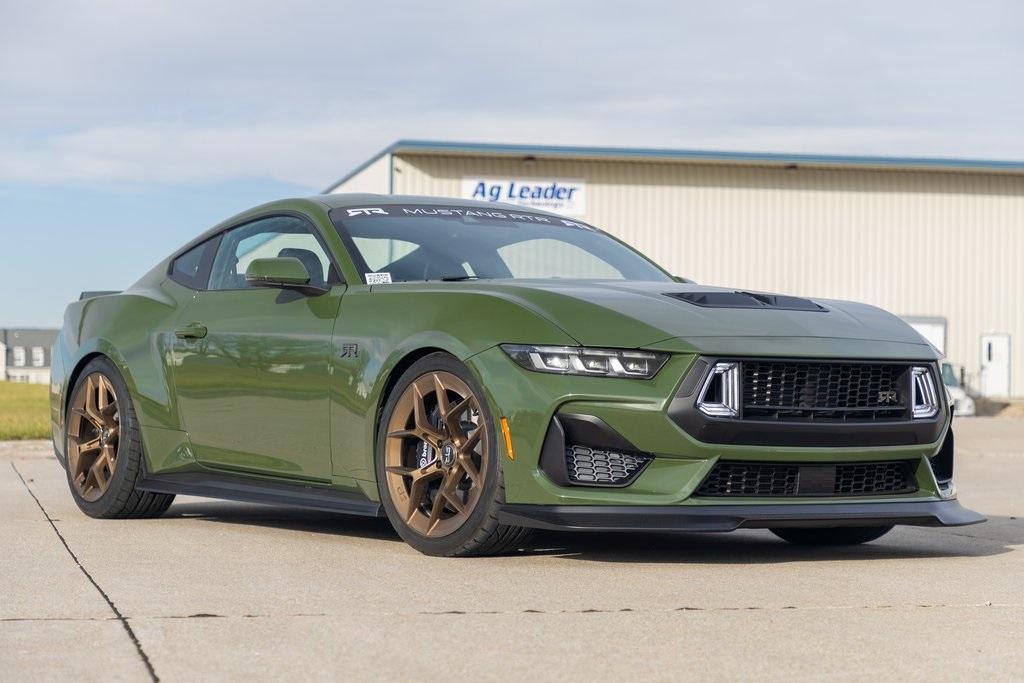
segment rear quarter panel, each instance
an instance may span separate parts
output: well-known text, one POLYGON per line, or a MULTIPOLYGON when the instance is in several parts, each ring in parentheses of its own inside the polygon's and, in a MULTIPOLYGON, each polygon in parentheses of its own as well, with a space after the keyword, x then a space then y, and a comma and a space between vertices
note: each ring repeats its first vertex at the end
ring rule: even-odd
POLYGON ((73 303, 67 307, 62 327, 54 347, 51 381, 51 416, 54 442, 59 452, 63 452, 64 432, 64 414, 69 394, 80 370, 95 355, 104 355, 117 366, 130 390, 137 416, 146 438, 147 428, 180 430, 169 370, 169 352, 173 329, 181 306, 192 297, 193 291, 161 278, 154 282, 143 282, 122 293, 91 298, 73 303))

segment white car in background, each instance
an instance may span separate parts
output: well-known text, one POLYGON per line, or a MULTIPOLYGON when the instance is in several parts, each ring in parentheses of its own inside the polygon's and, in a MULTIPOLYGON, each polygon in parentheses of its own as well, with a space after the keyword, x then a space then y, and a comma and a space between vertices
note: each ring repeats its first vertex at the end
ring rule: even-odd
POLYGON ((966 392, 960 384, 956 376, 953 366, 949 363, 942 363, 941 367, 943 380, 949 399, 949 403, 953 406, 954 416, 974 416, 976 412, 975 402, 966 392))

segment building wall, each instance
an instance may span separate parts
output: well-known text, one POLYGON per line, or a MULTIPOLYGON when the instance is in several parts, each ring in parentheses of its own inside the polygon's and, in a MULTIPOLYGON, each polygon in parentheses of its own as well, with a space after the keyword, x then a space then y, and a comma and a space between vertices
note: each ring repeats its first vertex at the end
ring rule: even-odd
POLYGON ((47 383, 49 379, 52 347, 57 335, 57 329, 0 329, 0 381, 7 381, 37 383, 47 383))
POLYGON ((49 384, 50 376, 50 368, 20 367, 8 367, 6 375, 2 380, 19 383, 42 384, 49 384))
POLYGON ((331 193, 389 193, 392 155, 384 154, 370 163, 337 186, 331 189, 331 193))
POLYGON ((533 160, 455 156, 403 155, 394 159, 394 193, 458 197, 462 177, 476 175, 583 178, 587 183, 586 220, 622 238, 653 257, 672 272, 708 284, 868 302, 904 316, 941 317, 948 321, 948 358, 976 379, 980 364, 980 335, 991 331, 1011 334, 1011 395, 1024 396, 1024 176, 1005 174, 799 168, 795 170, 752 166, 654 162, 533 160))

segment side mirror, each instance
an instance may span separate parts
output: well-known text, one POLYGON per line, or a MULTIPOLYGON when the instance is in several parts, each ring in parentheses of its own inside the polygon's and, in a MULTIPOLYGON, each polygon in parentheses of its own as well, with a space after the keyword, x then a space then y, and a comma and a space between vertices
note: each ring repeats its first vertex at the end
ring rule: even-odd
POLYGON ((306 268, 298 258, 291 257, 255 258, 247 268, 245 277, 248 284, 253 287, 277 288, 298 291, 311 296, 319 295, 328 292, 327 288, 309 284, 311 278, 306 268))

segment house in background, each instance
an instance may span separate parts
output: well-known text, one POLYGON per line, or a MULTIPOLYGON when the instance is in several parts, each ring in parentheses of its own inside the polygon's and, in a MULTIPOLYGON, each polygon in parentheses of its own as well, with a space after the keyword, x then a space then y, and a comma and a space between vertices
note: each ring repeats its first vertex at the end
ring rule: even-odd
POLYGON ((16 382, 44 384, 50 381, 51 350, 56 338, 58 331, 54 329, 0 329, 0 380, 16 382))

